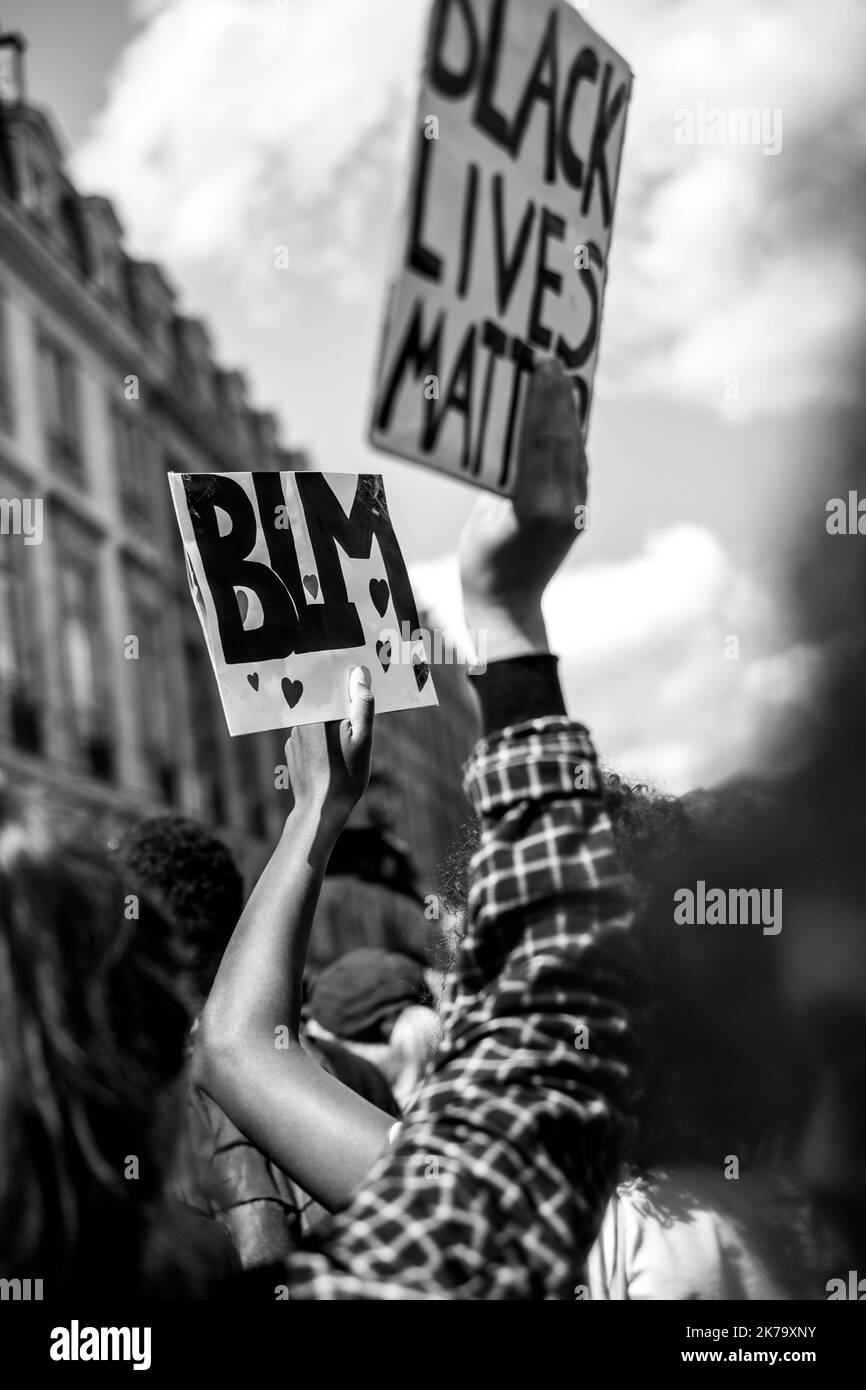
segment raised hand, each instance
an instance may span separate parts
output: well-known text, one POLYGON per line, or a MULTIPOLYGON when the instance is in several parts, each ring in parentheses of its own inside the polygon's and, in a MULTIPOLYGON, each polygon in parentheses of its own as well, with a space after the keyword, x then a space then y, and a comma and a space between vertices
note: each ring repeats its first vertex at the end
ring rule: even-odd
POLYGON ((573 394, 560 362, 552 360, 538 363, 531 379, 521 434, 519 485, 514 501, 485 493, 480 494, 466 523, 460 543, 460 567, 467 627, 488 634, 488 655, 494 659, 548 649, 540 605, 545 588, 568 553, 581 527, 587 496, 587 461, 573 394))

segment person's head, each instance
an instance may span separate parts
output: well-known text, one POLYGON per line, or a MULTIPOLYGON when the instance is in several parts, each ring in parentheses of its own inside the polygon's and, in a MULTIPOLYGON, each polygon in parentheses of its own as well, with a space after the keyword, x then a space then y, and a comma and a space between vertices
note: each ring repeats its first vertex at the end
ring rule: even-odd
POLYGON ((308 1012, 311 1031, 322 1030, 380 1067, 393 1089, 400 1106, 405 1112, 418 1092, 427 1062, 439 1041, 439 1022, 431 989, 431 971, 407 955, 378 948, 359 948, 343 955, 320 974, 309 993, 308 1012))
POLYGON ((611 777, 607 785, 608 808, 621 861, 635 881, 640 900, 634 932, 644 965, 634 1003, 634 1034, 637 1047, 633 1135, 629 1163, 636 1170, 701 1162, 720 1166, 733 1154, 744 1167, 789 1150, 798 1120, 798 1081, 792 1072, 788 1029, 779 988, 782 957, 778 936, 765 933, 757 908, 773 900, 744 893, 771 884, 752 878, 742 859, 741 844, 768 815, 768 797, 760 787, 733 784, 676 798, 611 777), (718 907, 712 912, 705 907, 711 892, 718 907))
POLYGON ((160 1195, 179 1119, 188 1014, 172 983, 175 970, 170 925, 131 879, 125 883, 106 856, 54 839, 37 810, 24 810, 0 787, 0 1276, 43 1278, 48 1296, 66 1286, 81 1292, 116 1289, 121 1278, 133 1285, 141 1273, 141 1247, 151 1208, 160 1195))
POLYGON ((120 858, 164 907, 174 923, 184 962, 182 981, 193 1008, 198 1009, 206 998, 225 950, 242 911, 244 898, 243 880, 229 848, 196 821, 178 816, 159 816, 145 820, 128 833, 119 847, 120 858))
MULTIPOLYGON (((629 1168, 643 1172, 660 1164, 719 1163, 732 1152, 749 1162, 788 1132, 797 1086, 789 1071, 778 981, 781 953, 759 927, 680 925, 674 920, 676 890, 695 888, 698 881, 727 890, 733 883, 732 847, 766 799, 757 788, 735 785, 674 798, 610 772, 605 775, 605 799, 622 868, 630 875, 640 907, 634 929, 644 967, 630 998, 634 1047, 634 1085, 629 1168)), ((448 910, 459 915, 468 890, 470 860, 479 843, 478 825, 470 823, 456 836, 444 866, 444 900, 448 910)))
MULTIPOLYGON (((752 1061, 752 1080, 744 1069, 743 1094, 764 1094, 770 1081, 775 1091, 766 1101, 777 1108, 786 1095, 791 1117, 791 1151, 801 1182, 827 1227, 826 1255, 832 1275, 866 1263, 866 901, 866 866, 862 849, 866 828, 861 779, 849 777, 843 745, 831 750, 844 729, 844 713, 835 728, 827 717, 827 745, 799 773, 780 782, 766 816, 744 829, 730 856, 741 881, 770 881, 778 887, 785 925, 777 937, 769 938, 775 976, 768 990, 761 1036, 740 1047, 745 1070, 752 1061)), ((861 674, 866 683, 866 660, 861 674)))

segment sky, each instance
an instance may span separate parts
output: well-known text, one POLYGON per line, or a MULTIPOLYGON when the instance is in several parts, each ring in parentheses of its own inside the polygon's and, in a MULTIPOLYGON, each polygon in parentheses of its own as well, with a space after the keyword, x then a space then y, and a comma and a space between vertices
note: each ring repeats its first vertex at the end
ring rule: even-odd
MULTIPOLYGON (((636 74, 618 201, 589 445, 592 525, 547 596, 551 646, 560 653, 569 709, 591 726, 604 757, 627 775, 677 792, 755 766, 765 725, 807 696, 818 656, 792 637, 777 590, 779 562, 807 482, 821 466, 815 420, 854 396, 850 335, 864 308, 856 227, 847 197, 866 173, 866 126, 860 93, 866 53, 866 9, 859 0, 837 0, 820 10, 807 0, 611 0, 579 9, 628 61, 636 74), (676 113, 701 105, 779 112, 780 149, 676 143, 676 113)), ((420 602, 434 603, 443 622, 460 623, 454 551, 474 494, 467 486, 371 452, 365 441, 384 288, 402 201, 409 130, 428 3, 412 0, 8 0, 1 17, 29 37, 30 96, 54 111, 79 188, 113 198, 132 253, 164 265, 185 309, 208 320, 219 360, 246 369, 256 405, 278 411, 285 443, 306 449, 323 470, 381 470, 420 602), (289 271, 274 269, 275 246, 289 247, 289 271)))

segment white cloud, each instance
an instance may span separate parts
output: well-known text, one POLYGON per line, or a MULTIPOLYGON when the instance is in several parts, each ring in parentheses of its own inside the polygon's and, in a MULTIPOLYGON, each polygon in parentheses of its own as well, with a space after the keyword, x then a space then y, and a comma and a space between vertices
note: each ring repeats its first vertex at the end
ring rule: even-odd
POLYGON ((732 421, 854 396, 858 388, 849 345, 866 312, 860 252, 860 194, 866 172, 866 128, 862 114, 862 73, 866 57, 866 11, 859 0, 842 0, 818 12, 808 0, 764 0, 758 5, 728 0, 705 0, 699 5, 628 2, 604 10, 609 37, 633 57, 636 79, 620 193, 603 351, 602 388, 671 395, 716 408, 732 421), (781 153, 768 157, 758 145, 677 145, 673 139, 677 111, 706 109, 779 111, 781 153), (738 402, 729 406, 724 395, 728 378, 737 377, 738 402))
MULTIPOLYGON (((860 99, 866 47, 866 9, 860 0, 836 0, 820 9, 808 0, 702 0, 701 5, 655 0, 610 0, 596 21, 636 69, 605 322, 600 388, 700 403, 733 419, 845 397, 854 389, 847 335, 865 309, 853 205, 863 181, 866 134, 860 99), (771 159, 754 147, 679 146, 673 142, 674 112, 698 105, 782 109, 783 152, 771 159), (725 379, 736 376, 739 401, 725 402, 725 379)), ((426 4, 390 0, 138 0, 140 26, 112 80, 107 103, 75 161, 81 182, 115 196, 137 253, 164 260, 175 274, 210 272, 214 303, 203 305, 219 321, 220 289, 231 281, 256 317, 285 308, 272 292, 274 246, 289 245, 293 274, 319 280, 322 294, 378 293, 406 143, 426 4)))
POLYGON ((275 245, 288 244, 293 272, 308 277, 336 277, 338 290, 353 287, 368 256, 377 205, 409 136, 404 114, 409 111, 422 9, 392 0, 290 0, 150 0, 138 10, 146 23, 129 45, 112 80, 108 100, 76 160, 79 178, 116 196, 135 251, 164 260, 178 271, 203 264, 237 277, 249 294, 267 298, 275 245))
MULTIPOLYGON (((560 656, 561 673, 571 714, 588 722, 605 761, 614 764, 627 776, 679 792, 708 783, 745 767, 756 770, 768 721, 777 722, 809 695, 819 658, 814 651, 787 642, 774 596, 755 576, 740 573, 714 537, 701 527, 677 526, 650 537, 641 553, 624 560, 582 565, 579 559, 555 576, 546 599, 545 612, 552 650, 560 656), (739 658, 726 658, 726 638, 739 640, 739 658)), ((417 598, 451 631, 463 632, 456 560, 449 556, 410 567, 417 598)))

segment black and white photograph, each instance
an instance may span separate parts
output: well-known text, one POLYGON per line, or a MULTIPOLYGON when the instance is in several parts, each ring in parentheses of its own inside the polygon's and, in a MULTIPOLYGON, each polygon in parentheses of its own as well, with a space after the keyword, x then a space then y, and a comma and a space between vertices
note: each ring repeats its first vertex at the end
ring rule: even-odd
POLYGON ((687 1363, 797 1364, 845 1375, 862 1337, 839 1304, 866 1301, 866 13, 859 0, 6 0, 0 7, 0 1326, 12 1379, 221 1373, 250 1380, 277 1370, 298 1319, 285 1304, 318 1301, 555 1301, 641 1305, 614 1311, 576 1307, 569 1325, 602 1373, 665 1374, 687 1363))

